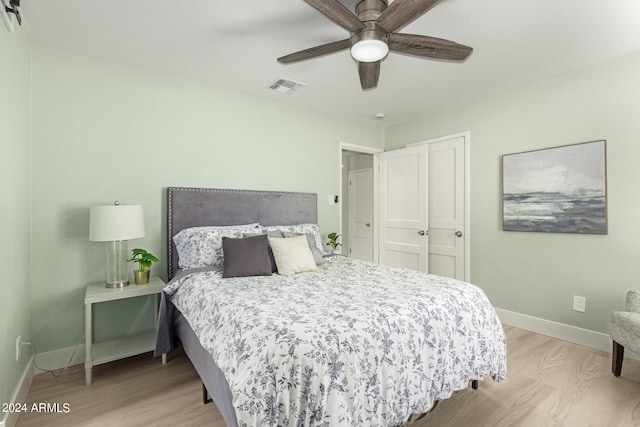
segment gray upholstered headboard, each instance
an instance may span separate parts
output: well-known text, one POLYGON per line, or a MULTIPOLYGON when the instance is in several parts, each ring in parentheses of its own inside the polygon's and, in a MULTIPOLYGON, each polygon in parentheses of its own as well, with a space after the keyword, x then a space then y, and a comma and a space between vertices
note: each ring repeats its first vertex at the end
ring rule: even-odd
POLYGON ((167 190, 167 230, 168 278, 171 279, 178 270, 178 258, 175 246, 172 239, 174 235, 186 228, 200 226, 232 225, 253 223, 257 222, 263 225, 282 225, 306 223, 317 223, 317 195, 313 193, 305 193, 241 190, 170 187, 167 190))

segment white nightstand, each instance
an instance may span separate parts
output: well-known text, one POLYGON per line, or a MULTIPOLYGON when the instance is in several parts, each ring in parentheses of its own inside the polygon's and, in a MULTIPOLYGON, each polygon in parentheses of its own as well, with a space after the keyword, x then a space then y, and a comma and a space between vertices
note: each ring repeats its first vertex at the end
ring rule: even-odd
MULTIPOLYGON (((105 283, 92 284, 87 286, 84 300, 85 308, 85 373, 86 385, 90 385, 92 381, 92 366, 155 350, 155 329, 153 330, 126 336, 105 342, 93 343, 92 330, 92 305, 98 303, 152 295, 154 296, 155 307, 158 307, 160 293, 166 284, 159 277, 151 277, 149 284, 143 285, 132 284, 122 288, 106 288, 105 283)), ((162 361, 166 364, 166 355, 162 355, 162 361)), ((156 309, 155 323, 157 329, 157 311, 156 309)))

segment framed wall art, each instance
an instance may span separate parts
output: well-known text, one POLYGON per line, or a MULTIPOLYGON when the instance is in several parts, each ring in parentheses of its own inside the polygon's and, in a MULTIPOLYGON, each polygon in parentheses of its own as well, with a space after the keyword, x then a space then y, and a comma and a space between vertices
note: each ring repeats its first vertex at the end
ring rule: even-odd
POLYGON ((510 231, 599 234, 607 234, 606 140, 595 141, 527 152, 503 155, 502 160, 503 230, 510 231))

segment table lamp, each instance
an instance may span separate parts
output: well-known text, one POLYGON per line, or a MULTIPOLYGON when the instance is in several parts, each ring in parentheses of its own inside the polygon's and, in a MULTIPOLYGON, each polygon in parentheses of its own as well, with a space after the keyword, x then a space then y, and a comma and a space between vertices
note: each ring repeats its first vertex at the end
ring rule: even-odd
POLYGON ((90 230, 89 241, 108 242, 106 246, 107 258, 107 273, 106 288, 120 288, 129 285, 127 262, 127 240, 145 237, 143 210, 141 205, 120 205, 117 200, 113 205, 90 206, 90 230))

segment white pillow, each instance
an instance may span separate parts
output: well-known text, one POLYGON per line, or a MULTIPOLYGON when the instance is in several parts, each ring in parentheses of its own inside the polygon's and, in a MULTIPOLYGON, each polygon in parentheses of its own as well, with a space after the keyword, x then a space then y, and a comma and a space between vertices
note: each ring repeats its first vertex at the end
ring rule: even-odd
POLYGON ((288 238, 275 238, 269 237, 268 240, 273 252, 274 258, 277 266, 278 274, 283 275, 289 275, 301 272, 312 271, 317 269, 317 267, 306 236, 302 235, 301 236, 288 238))
POLYGON ((257 223, 238 226, 224 226, 196 227, 183 230, 173 237, 178 255, 178 264, 181 269, 197 268, 210 266, 217 267, 223 267, 223 256, 222 237, 239 238, 243 237, 243 233, 255 232, 257 223))
POLYGON ((323 253, 319 251, 315 242, 315 236, 311 233, 307 233, 303 234, 284 231, 286 232, 280 232, 282 236, 272 236, 275 237, 283 237, 288 238, 297 237, 303 235, 307 237, 307 240, 313 256, 316 263, 316 265, 323 265, 324 261, 323 253))
POLYGON ((274 231, 278 230, 284 232, 289 232, 293 233, 306 234, 310 233, 314 237, 316 246, 321 255, 326 253, 323 248, 319 225, 315 224, 307 223, 305 224, 284 225, 280 226, 262 226, 263 233, 264 232, 274 231))

